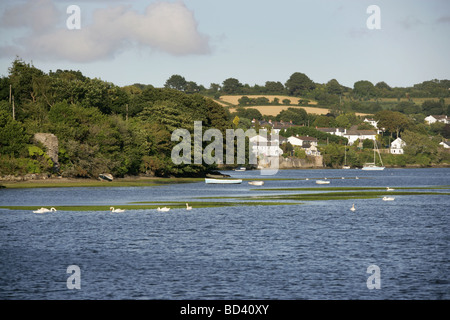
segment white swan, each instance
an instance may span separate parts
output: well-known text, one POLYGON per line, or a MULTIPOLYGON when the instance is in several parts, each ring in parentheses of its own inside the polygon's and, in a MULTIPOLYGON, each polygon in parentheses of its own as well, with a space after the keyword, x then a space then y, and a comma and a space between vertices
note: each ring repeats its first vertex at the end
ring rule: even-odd
POLYGON ((356 208, 354 203, 353 206, 349 209, 352 211, 356 211, 356 208))
POLYGON ((393 201, 396 199, 393 197, 386 197, 386 196, 381 199, 384 201, 393 201))
POLYGON ((120 213, 126 211, 123 209, 115 209, 114 207, 110 207, 110 211, 116 213, 120 213))
POLYGON ((37 210, 33 211, 33 213, 40 213, 51 212, 56 211, 54 212, 58 211, 53 207, 50 209, 48 209, 43 207, 37 210))
POLYGON ((171 209, 170 208, 166 207, 161 208, 159 207, 158 206, 157 211, 163 212, 167 212, 171 209))
POLYGON ((192 210, 192 206, 189 206, 187 202, 186 204, 186 210, 192 210))
POLYGON ((395 189, 388 187, 387 186, 387 191, 391 191, 395 190, 395 189))

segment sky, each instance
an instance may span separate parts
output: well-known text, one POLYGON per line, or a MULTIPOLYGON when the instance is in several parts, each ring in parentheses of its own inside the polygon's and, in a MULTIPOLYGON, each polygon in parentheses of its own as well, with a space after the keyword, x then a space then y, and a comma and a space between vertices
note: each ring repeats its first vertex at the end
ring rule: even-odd
POLYGON ((17 56, 45 72, 61 70, 79 70, 86 76, 100 79, 122 86, 139 83, 162 87, 169 77, 176 74, 209 88, 211 83, 222 84, 227 78, 237 78, 242 84, 264 85, 266 81, 279 81, 284 84, 294 72, 303 72, 316 83, 325 83, 332 79, 351 88, 356 81, 367 80, 374 84, 383 81, 392 87, 405 87, 433 79, 450 79, 450 1, 444 0, 188 0, 1 0, 0 5, 0 75, 7 76, 9 67, 17 56), (374 4, 379 11, 369 10, 374 4))

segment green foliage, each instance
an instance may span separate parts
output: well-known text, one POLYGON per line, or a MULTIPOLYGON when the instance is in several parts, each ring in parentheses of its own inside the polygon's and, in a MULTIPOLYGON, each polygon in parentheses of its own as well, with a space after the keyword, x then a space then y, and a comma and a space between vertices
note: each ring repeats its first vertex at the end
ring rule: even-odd
POLYGON ((315 83, 306 75, 302 73, 298 72, 294 73, 293 73, 286 83, 285 86, 289 94, 293 96, 301 96, 306 94, 315 88, 315 83))

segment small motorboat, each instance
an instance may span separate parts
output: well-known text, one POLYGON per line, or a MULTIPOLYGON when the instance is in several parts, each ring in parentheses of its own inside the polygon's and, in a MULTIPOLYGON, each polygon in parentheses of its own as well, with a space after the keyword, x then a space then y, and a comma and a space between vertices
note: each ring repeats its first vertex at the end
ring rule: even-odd
POLYGON ((241 171, 246 171, 246 168, 244 167, 241 167, 233 169, 234 171, 243 172, 241 171))
POLYGON ((393 201, 396 199, 393 197, 388 197, 386 196, 381 199, 384 201, 393 201))
POLYGON ((99 178, 100 180, 109 181, 113 181, 113 179, 114 179, 112 175, 108 173, 102 173, 104 174, 99 174, 99 178))
POLYGON ((264 181, 249 181, 248 184, 256 186, 260 186, 264 185, 264 181))

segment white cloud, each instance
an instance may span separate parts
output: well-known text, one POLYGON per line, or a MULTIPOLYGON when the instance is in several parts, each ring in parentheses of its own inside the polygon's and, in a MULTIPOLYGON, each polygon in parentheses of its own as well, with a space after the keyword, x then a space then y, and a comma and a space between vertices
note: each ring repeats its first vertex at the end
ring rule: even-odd
MULTIPOLYGON (((80 30, 69 30, 63 26, 57 27, 57 10, 54 4, 49 0, 28 0, 26 4, 9 8, 3 12, 1 25, 13 28, 26 27, 29 33, 22 37, 14 39, 17 52, 23 52, 32 58, 60 59, 81 62, 87 62, 114 57, 118 53, 137 47, 143 47, 164 52, 175 55, 206 54, 210 52, 209 37, 198 32, 197 23, 193 13, 181 2, 157 2, 148 6, 143 14, 132 10, 130 6, 121 6, 109 7, 95 10, 92 17, 93 22, 89 25, 84 25, 82 17, 80 30)), ((12 49, 10 45, 0 46, 1 51, 7 48, 10 53, 12 49)), ((67 19, 69 15, 62 13, 63 17, 67 19)))

